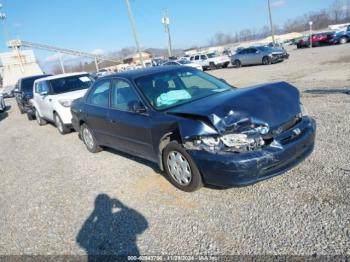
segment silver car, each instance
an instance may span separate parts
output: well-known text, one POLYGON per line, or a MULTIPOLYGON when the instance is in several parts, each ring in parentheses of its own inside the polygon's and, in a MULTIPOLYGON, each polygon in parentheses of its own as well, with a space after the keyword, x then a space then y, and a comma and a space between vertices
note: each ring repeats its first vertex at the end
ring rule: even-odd
POLYGON ((260 47, 253 47, 242 49, 240 49, 237 53, 232 56, 231 57, 231 61, 232 65, 238 68, 245 65, 262 65, 260 64, 267 65, 282 61, 289 56, 283 49, 277 49, 269 47, 262 46, 260 47))

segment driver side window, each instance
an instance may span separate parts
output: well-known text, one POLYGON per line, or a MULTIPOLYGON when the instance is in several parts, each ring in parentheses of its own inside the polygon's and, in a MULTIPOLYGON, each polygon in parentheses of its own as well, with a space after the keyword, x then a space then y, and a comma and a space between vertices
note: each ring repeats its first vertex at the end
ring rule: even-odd
POLYGON ((132 103, 141 101, 131 86, 127 81, 119 79, 115 79, 112 84, 111 105, 112 108, 120 110, 125 111, 133 112, 132 105, 132 103))

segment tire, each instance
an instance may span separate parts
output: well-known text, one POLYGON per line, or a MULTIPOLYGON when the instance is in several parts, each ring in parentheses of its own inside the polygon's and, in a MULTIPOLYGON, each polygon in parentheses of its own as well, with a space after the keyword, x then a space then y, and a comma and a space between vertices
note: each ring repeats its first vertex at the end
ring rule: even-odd
POLYGON ((168 179, 174 186, 183 191, 188 192, 193 192, 199 189, 203 186, 202 178, 197 166, 191 157, 182 146, 175 142, 170 142, 167 146, 163 151, 162 157, 163 163, 164 168, 168 179))
POLYGON ((272 62, 271 58, 267 56, 265 56, 264 58, 263 56, 262 63, 264 65, 270 65, 272 62))
POLYGON ((345 37, 341 37, 343 38, 340 38, 339 43, 342 44, 346 44, 348 41, 349 40, 345 37))
POLYGON ((101 151, 102 151, 102 149, 98 144, 96 140, 91 131, 86 124, 82 124, 80 128, 80 134, 81 138, 86 146, 87 150, 92 153, 97 153, 101 151))
POLYGON ((209 63, 209 67, 212 71, 213 70, 217 69, 217 65, 216 67, 215 63, 211 62, 209 63))
POLYGON ((27 117, 29 121, 35 120, 35 115, 28 113, 27 112, 27 117))
POLYGON ((37 110, 35 108, 35 114, 36 120, 39 125, 39 126, 43 126, 47 124, 47 121, 42 118, 37 110))
POLYGON ((26 112, 23 107, 22 105, 18 104, 18 107, 21 114, 27 113, 26 112))
POLYGON ((222 65, 222 68, 227 68, 229 64, 230 63, 226 63, 222 65))
POLYGON ((60 117, 56 112, 54 115, 54 121, 57 128, 60 134, 65 135, 63 134, 67 134, 71 132, 71 129, 66 126, 63 122, 60 117))
POLYGON ((240 60, 235 60, 233 64, 235 67, 236 68, 240 68, 242 65, 240 60))

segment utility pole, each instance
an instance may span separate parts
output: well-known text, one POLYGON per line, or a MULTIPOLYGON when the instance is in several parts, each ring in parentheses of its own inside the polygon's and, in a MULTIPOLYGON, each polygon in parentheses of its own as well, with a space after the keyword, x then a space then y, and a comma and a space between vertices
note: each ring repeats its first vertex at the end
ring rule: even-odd
POLYGON ((125 0, 128 9, 128 13, 132 29, 135 41, 137 52, 138 52, 140 61, 141 61, 142 67, 145 67, 142 55, 140 48, 138 37, 138 35, 136 29, 135 22, 132 13, 131 7, 129 1, 130 0, 125 0))
POLYGON ((313 22, 311 21, 309 22, 310 30, 310 47, 311 49, 313 44, 312 39, 312 34, 313 28, 312 30, 313 22))
POLYGON ((98 61, 96 57, 94 59, 96 70, 96 72, 100 72, 99 71, 98 61))
POLYGON ((62 74, 65 74, 65 70, 63 62, 63 55, 61 52, 59 55, 59 59, 62 72, 62 74))
POLYGON ((165 8, 163 16, 161 20, 161 21, 164 26, 166 36, 167 40, 168 56, 169 57, 173 56, 172 55, 172 48, 171 37, 169 25, 170 24, 170 20, 168 16, 168 10, 166 9, 165 8))
POLYGON ((270 0, 268 0, 268 5, 269 17, 271 30, 272 38, 273 45, 275 45, 275 32, 273 24, 272 17, 271 7, 270 0))

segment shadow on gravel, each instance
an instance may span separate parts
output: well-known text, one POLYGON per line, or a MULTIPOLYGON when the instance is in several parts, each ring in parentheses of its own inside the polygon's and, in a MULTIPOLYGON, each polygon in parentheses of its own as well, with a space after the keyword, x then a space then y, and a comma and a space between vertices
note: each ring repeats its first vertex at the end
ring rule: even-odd
POLYGON ((319 95, 338 94, 345 94, 350 95, 350 89, 311 89, 310 90, 306 90, 302 93, 310 94, 319 95))
POLYGON ((155 173, 162 174, 161 170, 159 169, 158 165, 150 161, 131 155, 128 154, 117 150, 112 148, 105 147, 104 150, 110 153, 116 154, 120 156, 124 157, 128 159, 130 159, 144 165, 148 166, 148 167, 152 168, 155 173))
POLYGON ((76 238, 77 243, 85 250, 88 256, 88 261, 114 261, 121 260, 123 256, 125 260, 127 255, 136 256, 140 256, 136 242, 137 236, 145 231, 148 227, 148 223, 144 216, 133 209, 126 206, 116 199, 111 199, 107 194, 101 194, 96 197, 94 210, 84 223, 76 238))
POLYGON ((1 121, 8 117, 8 114, 5 110, 4 112, 0 112, 0 121, 1 121))

